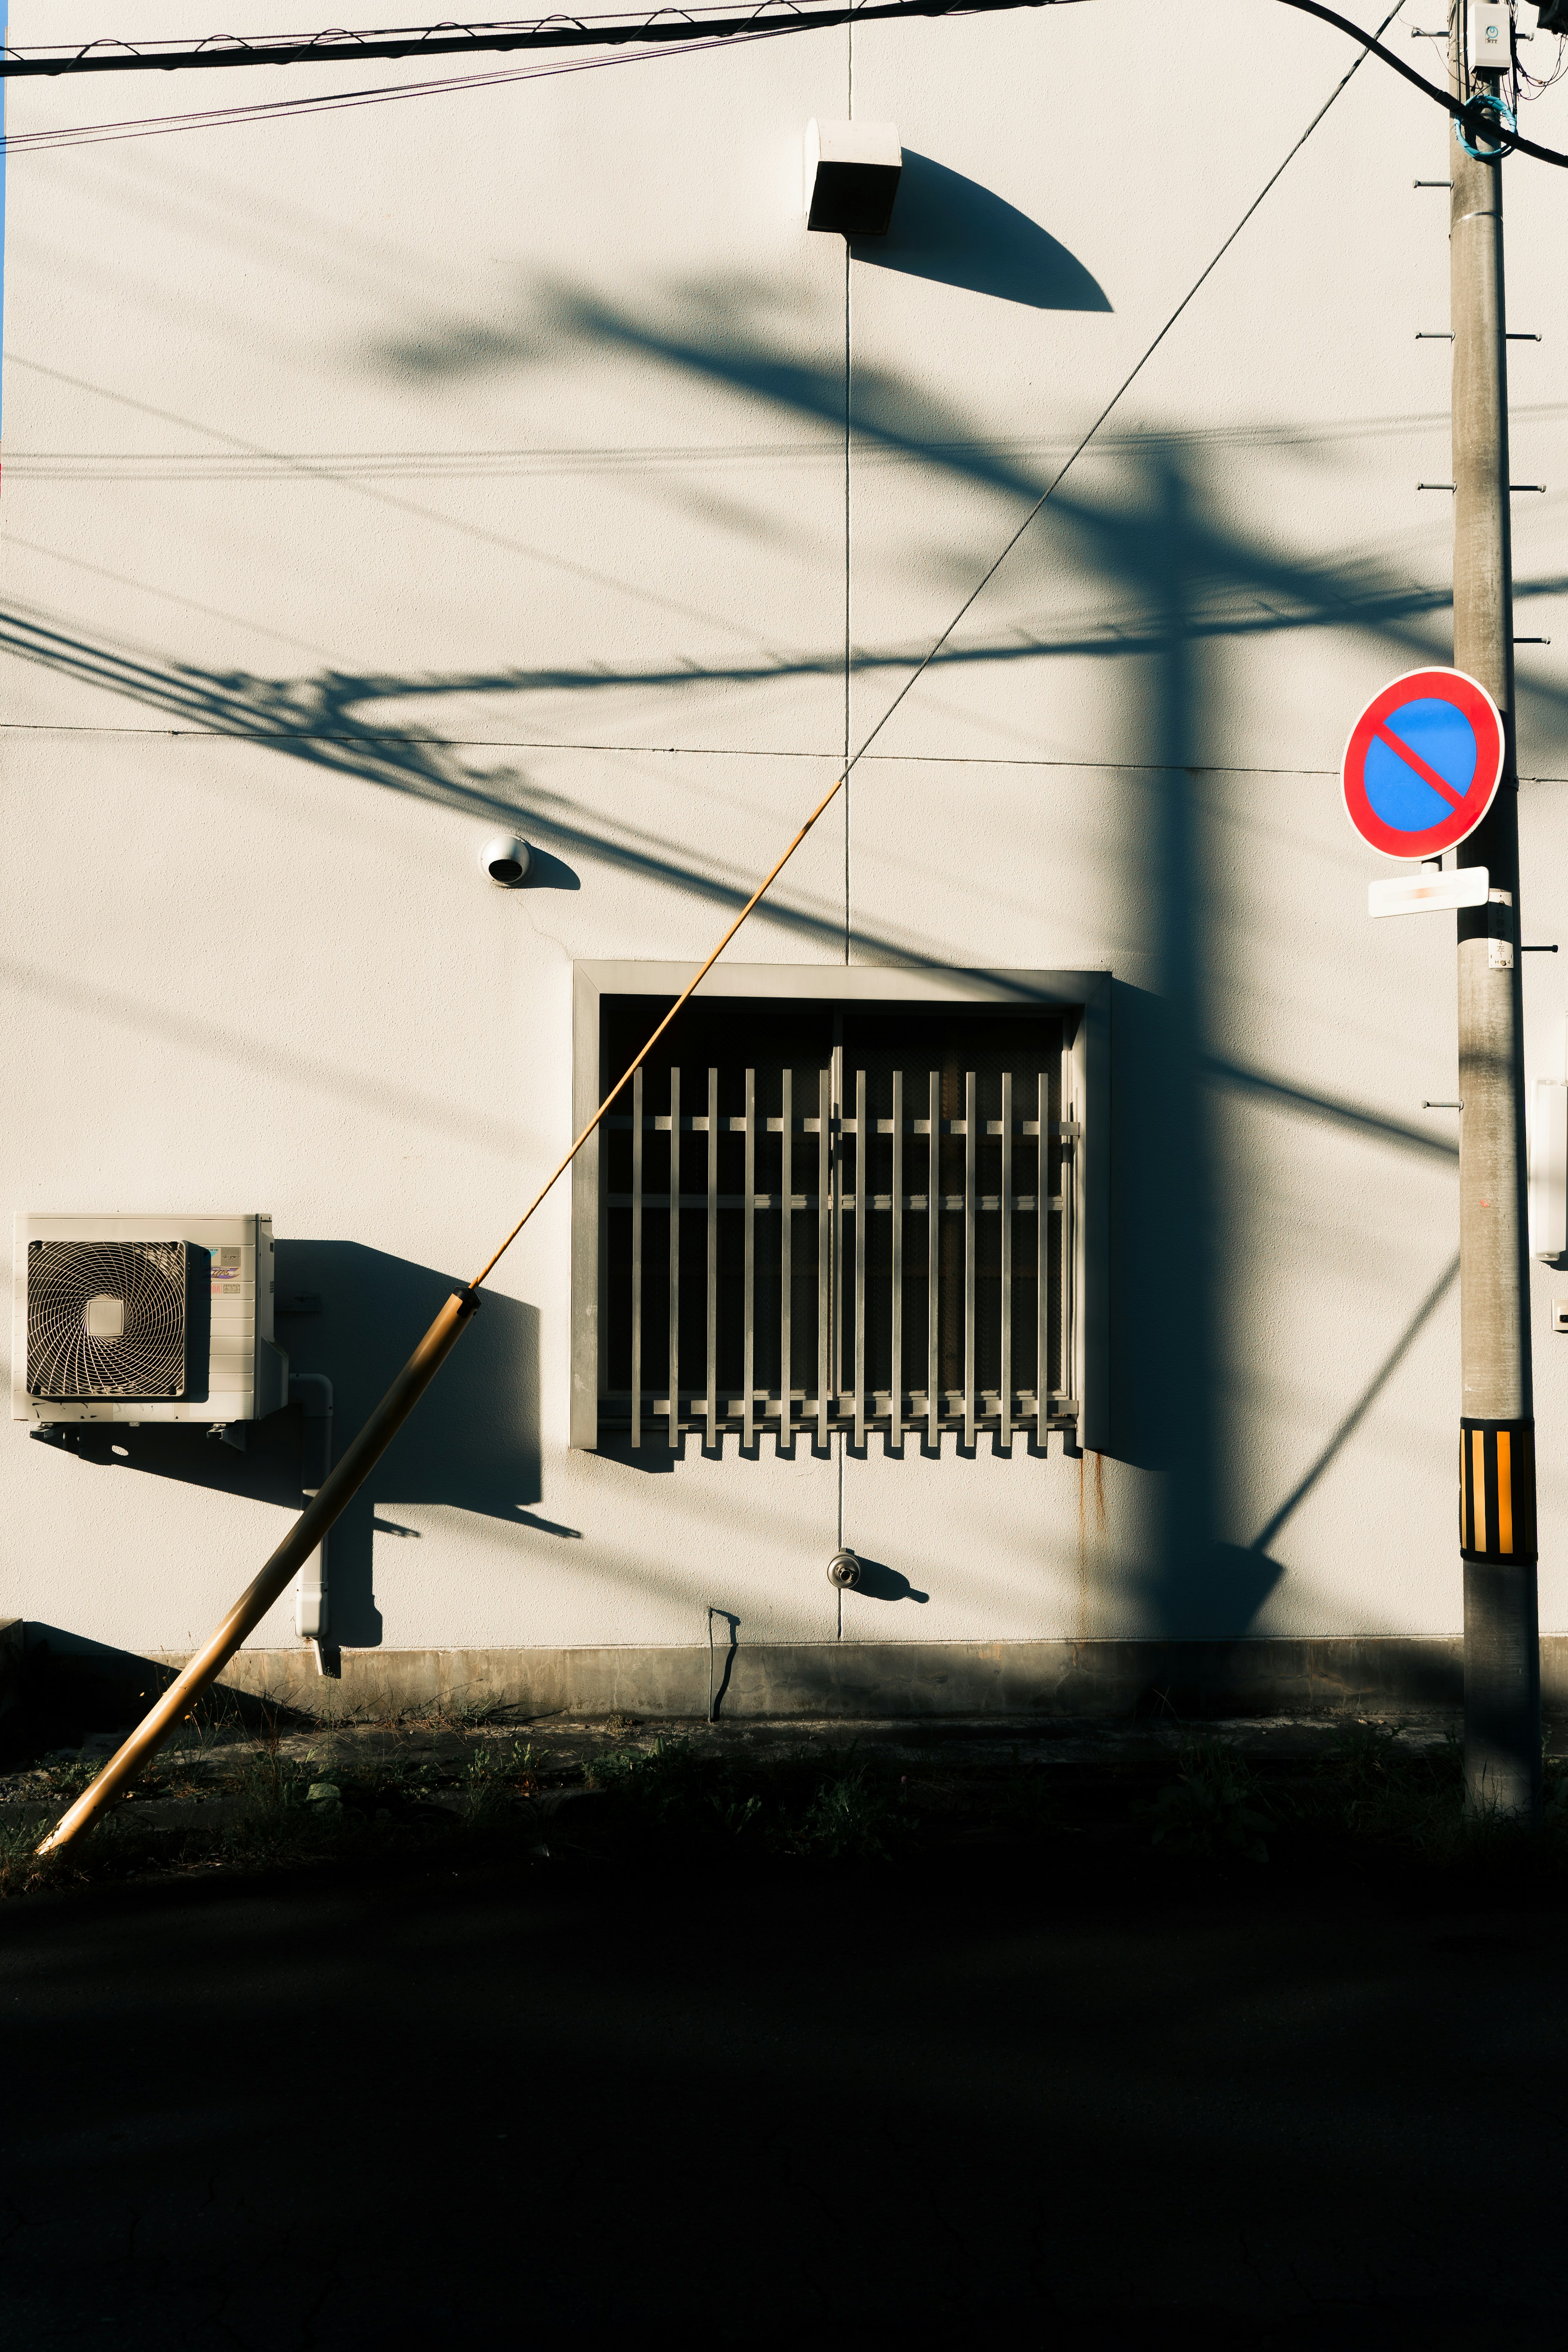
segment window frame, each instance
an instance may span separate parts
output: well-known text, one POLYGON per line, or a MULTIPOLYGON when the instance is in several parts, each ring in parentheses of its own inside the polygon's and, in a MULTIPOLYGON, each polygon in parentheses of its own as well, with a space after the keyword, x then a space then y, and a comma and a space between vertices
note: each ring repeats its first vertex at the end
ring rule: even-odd
MULTIPOLYGON (((935 967, 721 962, 702 982, 703 998, 781 999, 837 1004, 881 1003, 932 1006, 1022 1004, 1079 1016, 1068 1049, 1083 1128, 1072 1157, 1074 1285, 1073 1366, 1079 1445, 1100 1451, 1108 1442, 1109 1379, 1110 1043, 1111 973, 1100 971, 972 970, 935 967)), ((601 1212, 601 1132, 595 1129, 573 1162, 571 1204, 571 1360, 570 1447, 593 1453, 599 1447, 600 1302, 606 1279, 606 1223, 601 1212)), ((689 961, 587 959, 574 963, 573 1050, 573 1133, 581 1132, 620 1073, 600 1068, 601 1000, 606 995, 679 996, 696 967, 689 961)))

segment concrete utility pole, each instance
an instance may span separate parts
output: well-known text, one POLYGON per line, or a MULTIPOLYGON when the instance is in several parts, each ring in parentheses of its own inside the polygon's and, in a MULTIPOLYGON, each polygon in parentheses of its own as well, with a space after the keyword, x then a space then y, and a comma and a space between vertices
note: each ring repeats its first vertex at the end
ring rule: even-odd
MULTIPOLYGON (((1469 1810, 1535 1821, 1541 1813, 1542 1769, 1534 1438, 1529 1293, 1518 829, 1501 160, 1475 160, 1451 137, 1452 450, 1455 488, 1454 662, 1489 690, 1506 722, 1503 778, 1488 816, 1458 851, 1458 863, 1489 867, 1489 904, 1458 916, 1462 1402, 1460 1506, 1464 1586, 1465 1792, 1469 1810)), ((1468 71, 1466 0, 1453 0, 1449 80, 1457 97, 1499 90, 1500 76, 1468 71)))

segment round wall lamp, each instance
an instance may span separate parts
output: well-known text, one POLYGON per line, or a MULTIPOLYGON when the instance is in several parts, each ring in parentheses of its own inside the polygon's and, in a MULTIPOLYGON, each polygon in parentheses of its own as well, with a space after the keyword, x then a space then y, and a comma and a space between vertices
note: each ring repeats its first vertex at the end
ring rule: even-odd
POLYGON ((479 853, 479 861, 481 869, 496 887, 507 888, 515 887, 526 878, 531 863, 531 855, 528 844, 520 837, 498 835, 486 843, 479 853))

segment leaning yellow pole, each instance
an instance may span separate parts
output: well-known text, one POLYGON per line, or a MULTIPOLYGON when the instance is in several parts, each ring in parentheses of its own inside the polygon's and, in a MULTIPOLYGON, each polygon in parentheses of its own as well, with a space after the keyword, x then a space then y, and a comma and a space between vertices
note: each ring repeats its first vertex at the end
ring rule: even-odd
POLYGON ((479 1306, 478 1290, 574 1158, 845 782, 845 771, 820 802, 584 1128, 513 1228, 466 1289, 450 1297, 401 1371, 286 1537, 205 1644, 37 1847, 39 1855, 60 1850, 88 1828, 110 1807, 270 1609, 353 1497, 440 1368, 479 1306))
POLYGON ((62 1847, 91 1824, 113 1801, 274 1604, 363 1483, 440 1367, 477 1308, 478 1299, 468 1291, 450 1296, 405 1367, 274 1553, 207 1642, 37 1848, 40 1855, 62 1847))

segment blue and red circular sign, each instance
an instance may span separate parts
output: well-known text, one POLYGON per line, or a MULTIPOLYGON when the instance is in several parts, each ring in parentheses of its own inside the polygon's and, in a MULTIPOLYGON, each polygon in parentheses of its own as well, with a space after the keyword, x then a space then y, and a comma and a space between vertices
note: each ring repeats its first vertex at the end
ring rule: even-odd
POLYGON ((1410 672, 1384 688, 1366 707, 1349 736, 1342 769, 1343 800, 1351 823, 1365 841, 1386 856, 1406 861, 1430 858, 1463 841, 1482 820, 1495 795, 1504 761, 1504 730, 1500 714, 1487 690, 1465 672, 1436 668, 1410 672))

